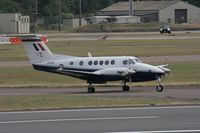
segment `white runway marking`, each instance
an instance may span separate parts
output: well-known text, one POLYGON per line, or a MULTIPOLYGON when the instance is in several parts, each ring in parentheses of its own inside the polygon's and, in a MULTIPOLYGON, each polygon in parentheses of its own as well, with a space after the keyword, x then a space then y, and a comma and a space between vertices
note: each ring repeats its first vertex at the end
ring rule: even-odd
POLYGON ((162 130, 158 131, 140 131, 126 132, 107 132, 110 133, 189 133, 200 132, 200 130, 162 130))
POLYGON ((149 119, 158 118, 158 116, 139 116, 137 117, 112 117, 108 118, 110 117, 104 118, 85 118, 69 119, 57 119, 41 120, 30 120, 14 121, 4 121, 0 122, 0 124, 10 124, 25 123, 34 123, 49 122, 57 122, 72 121, 90 121, 105 120, 121 120, 136 119, 149 119))
POLYGON ((0 112, 0 116, 2 114, 25 114, 40 113, 54 113, 69 112, 81 112, 96 111, 116 111, 131 110, 141 110, 146 109, 144 110, 151 109, 185 109, 196 108, 200 108, 200 106, 167 106, 163 107, 138 107, 122 108, 101 108, 97 109, 99 108, 95 109, 76 109, 72 110, 74 109, 70 110, 71 109, 67 110, 52 110, 36 111, 25 111, 9 112, 0 112))

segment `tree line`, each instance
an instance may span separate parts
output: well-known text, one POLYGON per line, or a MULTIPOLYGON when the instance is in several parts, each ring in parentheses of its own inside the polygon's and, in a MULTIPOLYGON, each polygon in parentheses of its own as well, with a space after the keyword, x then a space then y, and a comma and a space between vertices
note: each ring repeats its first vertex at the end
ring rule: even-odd
MULTIPOLYGON (((36 1, 38 2, 38 15, 40 16, 44 16, 48 17, 57 16, 58 14, 58 7, 59 0, 4 0, 0 0, 0 12, 4 12, 9 13, 17 12, 21 13, 25 15, 33 15, 36 11, 35 5, 36 1)), ((95 13, 99 10, 119 1, 129 1, 127 0, 82 0, 82 13, 84 16, 88 16, 95 15, 95 13)), ((69 18, 76 17, 79 13, 79 0, 61 0, 62 18, 69 18)), ((182 0, 188 2, 196 6, 200 7, 200 0, 182 0)))

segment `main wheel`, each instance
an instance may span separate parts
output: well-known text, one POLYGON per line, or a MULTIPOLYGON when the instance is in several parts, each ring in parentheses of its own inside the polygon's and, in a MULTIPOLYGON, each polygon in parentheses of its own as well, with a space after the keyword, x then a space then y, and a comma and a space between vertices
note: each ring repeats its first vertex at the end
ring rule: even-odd
POLYGON ((157 85, 156 88, 157 92, 162 92, 164 88, 162 85, 157 85))
POLYGON ((130 87, 128 86, 123 86, 122 90, 123 88, 123 91, 129 91, 130 89, 130 87))
POLYGON ((88 93, 94 93, 95 92, 95 88, 93 87, 88 87, 88 93))

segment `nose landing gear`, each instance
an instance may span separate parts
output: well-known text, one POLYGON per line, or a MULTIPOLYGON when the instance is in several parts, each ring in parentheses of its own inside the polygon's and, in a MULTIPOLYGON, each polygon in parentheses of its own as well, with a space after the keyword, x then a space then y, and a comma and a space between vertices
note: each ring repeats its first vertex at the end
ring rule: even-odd
POLYGON ((157 92, 162 92, 164 88, 162 84, 161 83, 161 78, 159 76, 157 79, 158 85, 156 87, 157 92))
POLYGON ((156 86, 157 93, 158 92, 162 92, 164 88, 163 85, 160 84, 156 86))

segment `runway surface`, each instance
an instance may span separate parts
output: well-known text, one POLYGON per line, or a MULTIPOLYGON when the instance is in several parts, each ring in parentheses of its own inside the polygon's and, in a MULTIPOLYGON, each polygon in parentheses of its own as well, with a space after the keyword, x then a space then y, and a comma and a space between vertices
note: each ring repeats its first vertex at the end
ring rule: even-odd
POLYGON ((122 87, 95 87, 96 89, 96 93, 92 94, 88 94, 87 91, 87 87, 78 87, 54 88, 38 88, 40 87, 34 88, 0 88, 0 96, 3 95, 34 95, 59 94, 64 94, 72 96, 90 96, 110 98, 114 97, 115 98, 129 98, 127 97, 134 98, 166 98, 175 99, 200 100, 200 86, 165 86, 164 92, 160 93, 156 91, 154 86, 144 87, 136 87, 132 86, 132 89, 128 92, 123 92, 121 88, 122 87))
POLYGON ((129 108, 116 108, 94 109, 68 110, 57 110, 21 112, 0 112, 0 132, 3 133, 88 133, 125 132, 139 132, 145 133, 166 132, 187 133, 200 132, 200 106, 181 106, 175 107, 151 107, 129 108))

